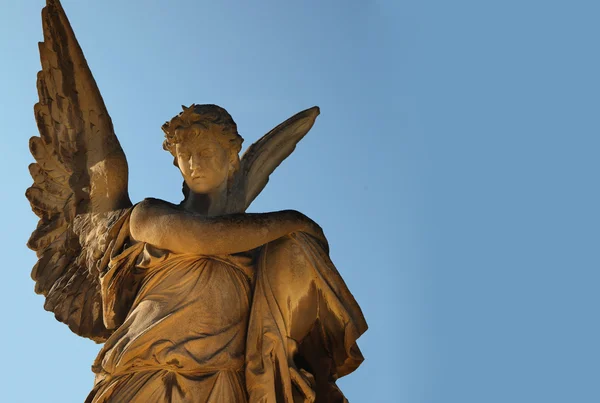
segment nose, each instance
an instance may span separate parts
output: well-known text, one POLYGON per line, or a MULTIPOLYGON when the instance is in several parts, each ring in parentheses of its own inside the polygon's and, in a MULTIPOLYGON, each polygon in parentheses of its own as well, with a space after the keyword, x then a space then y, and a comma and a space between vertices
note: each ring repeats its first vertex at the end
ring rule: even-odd
POLYGON ((203 159, 198 156, 190 156, 189 162, 189 166, 192 173, 193 174, 200 173, 203 169, 203 159))

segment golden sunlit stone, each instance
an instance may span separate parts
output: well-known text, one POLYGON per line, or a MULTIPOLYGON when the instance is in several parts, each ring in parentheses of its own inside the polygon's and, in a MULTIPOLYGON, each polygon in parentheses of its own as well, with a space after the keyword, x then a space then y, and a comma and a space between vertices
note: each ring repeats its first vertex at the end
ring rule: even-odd
POLYGON ((270 175, 311 128, 320 111, 317 107, 306 109, 274 128, 239 157, 242 140, 230 115, 217 105, 192 105, 162 126, 166 137, 164 148, 172 154, 184 180, 184 199, 178 206, 158 199, 146 199, 134 205, 129 200, 127 163, 101 96, 59 0, 48 0, 43 12, 44 41, 40 45, 42 69, 38 76, 39 101, 34 110, 41 136, 30 139, 30 148, 36 162, 29 167, 35 184, 25 193, 40 220, 27 245, 36 252, 39 259, 32 272, 37 291, 46 297, 45 307, 77 334, 104 344, 93 366, 97 381, 86 402, 345 402, 334 381, 356 369, 363 359, 355 341, 368 328, 360 309, 329 258, 327 240, 319 226, 301 213, 292 210, 248 215, 245 210, 265 186, 270 175))

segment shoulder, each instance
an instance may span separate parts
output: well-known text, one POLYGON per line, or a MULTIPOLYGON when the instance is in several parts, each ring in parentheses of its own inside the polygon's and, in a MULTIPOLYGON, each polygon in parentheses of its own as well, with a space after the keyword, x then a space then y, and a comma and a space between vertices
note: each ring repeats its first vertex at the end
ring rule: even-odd
POLYGON ((179 206, 169 202, 160 199, 152 198, 147 198, 142 201, 136 204, 133 209, 132 214, 136 214, 139 215, 143 213, 146 213, 150 211, 159 209, 162 210, 179 210, 179 206))
POLYGON ((140 235, 141 235, 151 228, 156 219, 167 214, 180 210, 178 206, 163 200, 152 198, 147 198, 133 206, 130 218, 130 230, 135 239, 140 239, 140 235))

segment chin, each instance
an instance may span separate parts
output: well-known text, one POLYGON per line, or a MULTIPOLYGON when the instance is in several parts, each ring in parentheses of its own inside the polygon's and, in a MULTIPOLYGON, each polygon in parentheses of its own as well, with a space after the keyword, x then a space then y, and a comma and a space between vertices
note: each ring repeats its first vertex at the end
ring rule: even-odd
POLYGON ((207 194, 212 193, 216 191, 221 187, 220 184, 206 183, 200 183, 197 182, 193 183, 188 183, 188 186, 191 191, 198 194, 207 194))
POLYGON ((192 192, 199 194, 206 194, 213 193, 217 188, 210 186, 201 186, 195 185, 197 186, 193 186, 189 187, 192 192))

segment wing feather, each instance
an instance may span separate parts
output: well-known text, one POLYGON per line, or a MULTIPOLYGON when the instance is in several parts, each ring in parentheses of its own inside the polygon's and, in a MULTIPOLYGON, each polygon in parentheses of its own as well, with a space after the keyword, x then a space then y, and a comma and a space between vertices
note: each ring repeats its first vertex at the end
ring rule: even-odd
POLYGON ((58 320, 66 323, 74 333, 102 342, 111 333, 104 327, 99 282, 99 262, 105 253, 109 241, 110 227, 131 205, 127 191, 127 162, 113 129, 113 125, 91 72, 59 0, 48 0, 42 12, 44 41, 38 44, 42 69, 37 76, 38 102, 33 108, 40 136, 31 138, 29 145, 35 162, 28 167, 35 184, 25 192, 33 211, 41 218, 27 245, 36 252, 39 259, 30 274, 36 282, 35 291, 45 296, 45 309, 53 312, 58 320))
POLYGON ((60 275, 62 271, 66 266, 68 262, 66 260, 63 265, 60 265, 62 255, 58 248, 48 248, 42 253, 33 269, 31 274, 33 279, 37 279, 35 291, 36 293, 46 295, 48 290, 49 290, 60 275))
POLYGON ((45 248, 60 236, 64 231, 67 224, 64 216, 60 214, 56 214, 48 219, 41 219, 37 228, 28 241, 27 244, 31 249, 38 250, 45 248))

